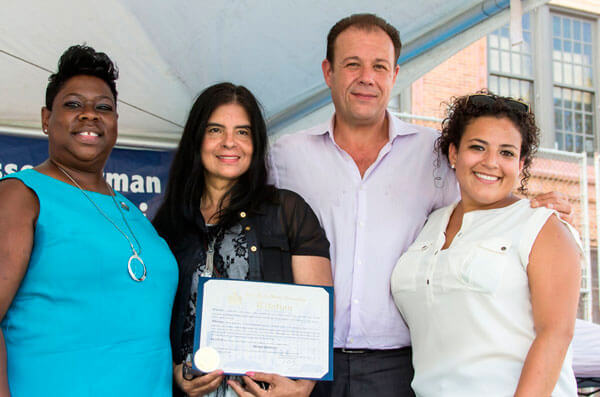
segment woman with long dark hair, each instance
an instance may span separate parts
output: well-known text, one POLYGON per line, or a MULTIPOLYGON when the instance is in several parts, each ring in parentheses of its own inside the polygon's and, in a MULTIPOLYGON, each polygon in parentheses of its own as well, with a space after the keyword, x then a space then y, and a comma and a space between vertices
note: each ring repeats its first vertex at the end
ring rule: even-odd
POLYGON ((172 337, 174 377, 178 386, 177 394, 184 392, 191 396, 206 395, 244 395, 261 390, 255 380, 270 383, 269 395, 282 395, 293 392, 297 395, 309 395, 314 382, 306 380, 292 380, 271 374, 254 374, 244 377, 244 388, 236 379, 226 379, 219 370, 190 380, 184 379, 185 359, 192 353, 198 279, 203 276, 322 285, 332 285, 329 258, 329 244, 314 213, 301 197, 292 192, 275 188, 267 184, 266 152, 267 148, 266 126, 259 105, 251 92, 244 87, 225 82, 211 86, 202 92, 191 109, 171 170, 165 198, 154 220, 154 225, 169 244, 179 262, 180 276, 172 322, 172 337))

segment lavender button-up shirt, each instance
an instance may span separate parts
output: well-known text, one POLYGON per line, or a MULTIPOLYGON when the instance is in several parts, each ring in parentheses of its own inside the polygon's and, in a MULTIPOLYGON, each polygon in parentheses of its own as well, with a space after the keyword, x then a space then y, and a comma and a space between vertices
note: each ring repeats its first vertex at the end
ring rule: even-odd
POLYGON ((389 142, 384 145, 375 161, 361 178, 358 168, 351 157, 335 143, 333 133, 334 118, 328 123, 278 139, 270 149, 270 178, 276 186, 297 192, 308 202, 319 218, 331 244, 331 259, 335 293, 334 346, 347 348, 392 349, 410 345, 409 331, 395 305, 390 290, 390 277, 396 261, 418 235, 430 213, 457 200, 460 194, 453 174, 444 158, 439 167, 435 166, 434 142, 438 135, 435 130, 406 123, 389 114, 389 142))

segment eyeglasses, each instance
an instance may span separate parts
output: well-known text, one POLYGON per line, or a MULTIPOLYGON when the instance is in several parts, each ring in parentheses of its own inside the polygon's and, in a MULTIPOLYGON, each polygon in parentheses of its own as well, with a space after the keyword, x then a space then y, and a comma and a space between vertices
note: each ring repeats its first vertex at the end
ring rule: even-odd
POLYGON ((526 103, 515 99, 504 97, 495 97, 490 95, 482 94, 475 94, 468 97, 468 102, 469 102, 475 105, 485 105, 490 106, 494 104, 499 100, 502 100, 506 106, 516 111, 530 113, 530 106, 526 103))

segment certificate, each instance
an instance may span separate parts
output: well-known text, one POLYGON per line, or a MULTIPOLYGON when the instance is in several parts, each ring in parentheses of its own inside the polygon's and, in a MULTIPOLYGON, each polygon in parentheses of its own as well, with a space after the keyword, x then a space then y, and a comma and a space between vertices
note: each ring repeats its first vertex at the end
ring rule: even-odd
POLYGON ((206 278, 202 277, 199 281, 197 298, 193 364, 194 370, 206 373, 220 368, 227 374, 244 374, 249 371, 275 373, 286 377, 325 380, 333 380, 332 358, 333 322, 333 288, 329 287, 206 278))

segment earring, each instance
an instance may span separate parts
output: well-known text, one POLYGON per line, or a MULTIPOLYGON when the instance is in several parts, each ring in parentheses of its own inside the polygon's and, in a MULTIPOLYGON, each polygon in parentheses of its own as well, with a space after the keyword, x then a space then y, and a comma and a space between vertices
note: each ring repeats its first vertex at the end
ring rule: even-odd
POLYGON ((452 164, 449 166, 453 169, 455 169, 455 165, 453 164, 452 164))
POLYGON ((43 132, 46 133, 48 132, 46 128, 43 128, 43 132))

